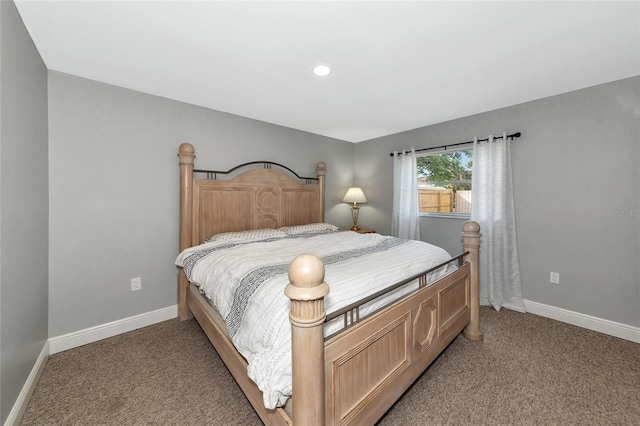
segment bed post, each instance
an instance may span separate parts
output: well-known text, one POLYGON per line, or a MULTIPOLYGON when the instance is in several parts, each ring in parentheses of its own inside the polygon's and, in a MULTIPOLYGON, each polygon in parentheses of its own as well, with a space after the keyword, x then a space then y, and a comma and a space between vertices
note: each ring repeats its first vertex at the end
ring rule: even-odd
POLYGON ((324 298, 329 292, 329 287, 324 281, 325 270, 322 261, 313 254, 301 254, 290 263, 288 275, 290 282, 285 290, 285 294, 291 299, 290 316, 290 321, 292 325, 292 355, 293 425, 320 426, 325 424, 325 413, 324 409, 325 395, 324 358, 324 339, 323 326, 326 315, 324 304, 324 298))
MULTIPOLYGON (((180 182, 180 225, 179 250, 182 251, 192 245, 192 224, 193 216, 192 211, 193 205, 192 192, 193 174, 195 154, 193 146, 188 143, 182 143, 179 148, 180 182)), ((178 313, 180 320, 185 320, 190 317, 187 303, 187 292, 189 283, 182 268, 180 268, 178 278, 178 313)))
POLYGON ((463 333, 465 337, 471 340, 483 340, 483 333, 480 328, 479 307, 479 253, 481 232, 479 224, 474 221, 468 221, 463 224, 463 230, 462 234, 464 251, 468 251, 469 253, 464 260, 470 263, 470 291, 471 307, 470 305, 471 317, 470 322, 464 330, 463 333))
POLYGON ((326 164, 323 162, 318 162, 316 169, 317 174, 319 189, 320 189, 319 194, 320 199, 319 212, 320 216, 318 222, 324 222, 325 202, 325 186, 326 164))

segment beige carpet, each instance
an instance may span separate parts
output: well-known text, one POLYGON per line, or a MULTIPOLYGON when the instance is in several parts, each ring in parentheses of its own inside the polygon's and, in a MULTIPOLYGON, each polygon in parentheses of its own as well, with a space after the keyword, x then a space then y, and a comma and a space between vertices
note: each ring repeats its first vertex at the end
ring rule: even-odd
MULTIPOLYGON (((640 345, 532 315, 482 308, 481 317, 485 340, 473 343, 459 336, 381 420, 380 425, 640 425, 640 345)), ((23 425, 260 425, 259 419, 195 321, 180 322, 172 320, 51 356, 48 361, 23 418, 23 425)))

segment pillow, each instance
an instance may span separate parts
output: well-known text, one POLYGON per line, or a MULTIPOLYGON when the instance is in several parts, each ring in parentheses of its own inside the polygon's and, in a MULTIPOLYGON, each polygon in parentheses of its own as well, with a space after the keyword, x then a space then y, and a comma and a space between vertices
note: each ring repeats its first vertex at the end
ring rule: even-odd
POLYGON ((312 223, 314 224, 309 224, 293 226, 288 226, 279 228, 279 230, 284 232, 289 235, 303 234, 310 233, 317 233, 334 232, 338 230, 337 226, 327 223, 312 223))
POLYGON ((204 242, 225 241, 257 241, 274 238, 283 238, 287 236, 287 234, 281 230, 270 228, 266 228, 262 229, 258 229, 243 231, 220 233, 210 237, 204 242))

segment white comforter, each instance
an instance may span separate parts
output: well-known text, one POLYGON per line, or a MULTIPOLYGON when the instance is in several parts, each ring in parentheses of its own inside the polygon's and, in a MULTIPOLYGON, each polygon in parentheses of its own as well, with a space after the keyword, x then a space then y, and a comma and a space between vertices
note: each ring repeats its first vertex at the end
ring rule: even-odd
MULTIPOLYGON (((334 232, 309 236, 297 236, 265 241, 231 243, 227 241, 208 243, 182 251, 175 263, 184 268, 188 279, 199 286, 225 320, 231 340, 248 363, 248 375, 262 391, 265 407, 271 409, 284 404, 292 392, 291 363, 291 330, 288 317, 290 301, 283 292, 288 282, 288 265, 300 253, 313 253, 325 262, 325 279, 331 290, 325 298, 325 308, 329 313, 355 302, 392 284, 424 271, 449 259, 450 255, 441 248, 419 241, 401 240, 376 234, 360 234, 353 232, 334 232)), ((336 327, 325 326, 325 336, 334 333, 336 327)), ((411 291, 403 288, 402 294, 411 291)))

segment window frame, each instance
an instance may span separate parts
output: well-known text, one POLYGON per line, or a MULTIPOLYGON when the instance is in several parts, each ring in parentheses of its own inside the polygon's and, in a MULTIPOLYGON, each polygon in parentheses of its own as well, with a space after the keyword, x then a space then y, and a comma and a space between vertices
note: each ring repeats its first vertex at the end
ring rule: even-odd
MULTIPOLYGON (((469 220, 471 217, 471 213, 447 212, 425 212, 419 211, 418 213, 419 217, 441 218, 454 219, 460 219, 469 220)), ((452 153, 458 151, 473 151, 473 143, 465 145, 457 146, 455 148, 445 149, 440 148, 424 153, 416 153, 416 166, 417 164, 418 158, 431 156, 441 154, 452 153)), ((420 183, 418 180, 418 192, 420 188, 420 183)))

